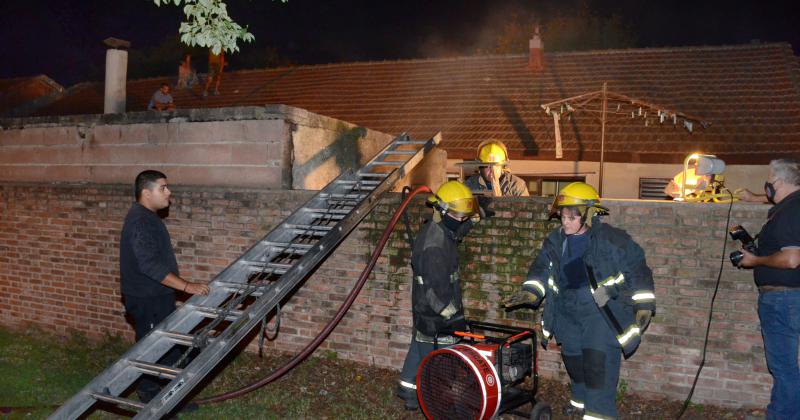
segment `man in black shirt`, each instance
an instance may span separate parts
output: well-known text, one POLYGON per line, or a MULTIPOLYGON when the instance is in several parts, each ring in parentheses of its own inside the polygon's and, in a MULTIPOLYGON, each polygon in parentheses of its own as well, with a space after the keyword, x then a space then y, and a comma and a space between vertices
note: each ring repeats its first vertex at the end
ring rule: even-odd
MULTIPOLYGON (((121 289, 127 314, 133 319, 136 335, 136 341, 140 340, 175 310, 175 289, 190 294, 208 295, 208 285, 189 282, 180 277, 174 252, 167 229, 157 212, 168 207, 171 193, 167 186, 166 176, 159 171, 147 170, 137 175, 135 182, 135 195, 136 201, 131 207, 125 219, 120 242, 120 269, 121 289)), ((149 402, 160 390, 159 383, 144 376, 138 386, 137 392, 142 402, 149 402)), ((167 354, 161 363, 174 363, 176 359, 174 354, 167 354)))
POLYGON ((740 267, 754 267, 754 278, 759 290, 758 309, 768 367, 774 379, 770 402, 767 409, 767 419, 800 419, 800 366, 798 362, 798 342, 800 338, 800 161, 778 158, 770 163, 769 179, 765 184, 766 198, 775 205, 769 210, 767 222, 758 235, 758 256, 744 250, 740 267))

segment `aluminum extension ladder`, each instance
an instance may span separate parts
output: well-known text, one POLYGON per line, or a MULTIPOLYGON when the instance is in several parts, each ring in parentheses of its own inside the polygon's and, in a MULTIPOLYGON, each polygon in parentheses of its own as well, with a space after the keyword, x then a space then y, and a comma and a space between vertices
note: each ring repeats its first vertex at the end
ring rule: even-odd
POLYGON ((49 419, 75 419, 87 413, 98 401, 136 412, 135 419, 156 419, 168 415, 206 375, 246 336, 304 279, 330 255, 347 235, 377 204, 380 196, 412 170, 441 139, 440 133, 426 141, 414 141, 404 134, 396 138, 359 171, 347 170, 321 190, 213 279, 208 296, 193 296, 146 336, 51 415, 49 419), (169 383, 147 404, 119 396, 144 374, 170 379, 169 383), (184 369, 155 363, 176 345, 179 349, 198 348, 199 352, 184 369))

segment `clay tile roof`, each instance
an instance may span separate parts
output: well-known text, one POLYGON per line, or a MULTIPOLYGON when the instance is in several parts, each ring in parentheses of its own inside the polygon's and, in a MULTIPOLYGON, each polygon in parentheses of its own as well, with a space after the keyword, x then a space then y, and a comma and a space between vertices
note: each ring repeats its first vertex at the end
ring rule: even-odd
MULTIPOLYGON (((555 151, 553 121, 539 105, 600 89, 605 80, 610 91, 700 117, 712 124, 707 130, 695 128, 692 133, 671 124, 654 124, 613 115, 607 127, 604 158, 610 162, 677 163, 693 150, 716 154, 730 163, 762 164, 778 156, 800 156, 800 67, 789 43, 730 46, 657 48, 545 54, 545 71, 536 74, 527 69, 528 55, 509 55, 348 63, 227 72, 223 76, 221 95, 202 98, 198 86, 191 91, 172 91, 178 108, 245 106, 283 103, 392 134, 407 132, 421 139, 441 131, 449 157, 473 159, 477 144, 489 137, 505 141, 513 159, 554 159, 555 151)), ((565 159, 600 160, 600 121, 585 111, 560 124, 565 159)), ((86 84, 41 110, 36 115, 58 115, 102 112, 103 96, 102 84, 86 84)), ((128 110, 143 110, 164 77, 129 81, 127 89, 128 110)))
POLYGON ((38 76, 0 79, 0 116, 18 107, 43 97, 60 93, 64 91, 63 87, 48 77, 43 75, 36 75, 38 76))

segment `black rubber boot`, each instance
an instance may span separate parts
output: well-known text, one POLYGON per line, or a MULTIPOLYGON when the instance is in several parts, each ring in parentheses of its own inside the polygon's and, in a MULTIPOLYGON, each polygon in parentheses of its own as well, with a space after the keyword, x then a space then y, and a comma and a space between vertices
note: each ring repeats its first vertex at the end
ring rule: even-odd
POLYGON ((420 406, 417 398, 417 394, 409 389, 405 388, 399 385, 397 391, 397 396, 404 401, 404 406, 406 410, 413 411, 419 410, 420 406))
POLYGON ((578 408, 572 405, 568 405, 563 411, 563 414, 571 418, 578 418, 578 419, 582 418, 585 412, 585 410, 580 408, 578 408))

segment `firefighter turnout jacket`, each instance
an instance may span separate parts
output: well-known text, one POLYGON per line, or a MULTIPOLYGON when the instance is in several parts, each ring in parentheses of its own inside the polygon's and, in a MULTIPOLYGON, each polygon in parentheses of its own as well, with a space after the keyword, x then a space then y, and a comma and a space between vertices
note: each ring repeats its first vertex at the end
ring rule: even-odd
MULTIPOLYGON (((641 341, 642 332, 635 320, 636 310, 646 309, 655 312, 655 299, 652 272, 646 264, 644 252, 625 231, 600 222, 598 217, 593 217, 592 226, 586 234, 589 235, 589 242, 582 258, 587 271, 587 277, 592 278, 597 286, 589 285, 592 292, 600 288, 605 288, 610 298, 604 307, 600 308, 609 326, 613 330, 625 358, 631 357, 641 341)), ((542 320, 542 329, 544 344, 553 335, 559 340, 559 319, 562 315, 557 309, 560 305, 559 293, 566 285, 566 279, 560 279, 560 259, 567 240, 562 228, 551 233, 545 241, 539 254, 530 268, 523 286, 524 290, 535 294, 539 303, 546 297, 542 320)))
MULTIPOLYGON (((411 262, 413 274, 412 297, 413 324, 419 341, 427 341, 432 338, 446 336, 457 330, 464 330, 465 324, 462 300, 457 245, 468 229, 459 229, 455 232, 445 226, 443 222, 428 220, 421 229, 414 241, 411 262)), ((468 221, 463 227, 468 228, 468 221)))

